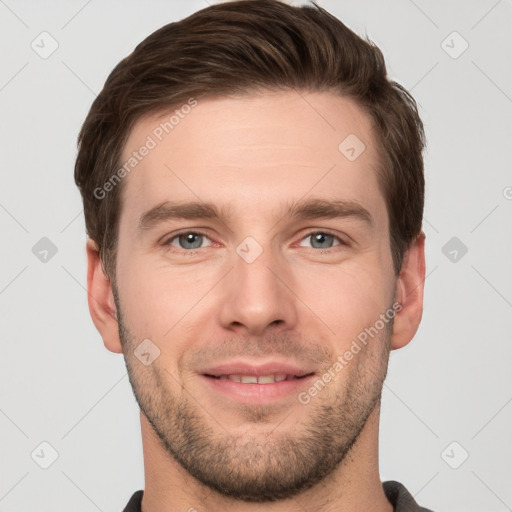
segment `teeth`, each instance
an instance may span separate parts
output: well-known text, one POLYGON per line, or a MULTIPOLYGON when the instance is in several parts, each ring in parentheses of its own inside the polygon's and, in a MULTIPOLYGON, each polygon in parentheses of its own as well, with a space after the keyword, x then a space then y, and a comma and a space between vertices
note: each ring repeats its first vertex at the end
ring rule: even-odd
POLYGON ((220 379, 228 379, 236 382, 247 383, 252 383, 267 384, 276 382, 280 382, 286 380, 291 380, 295 378, 295 377, 291 375, 287 376, 286 374, 274 374, 276 375, 271 375, 256 377, 258 376, 235 375, 221 376, 220 379))
POLYGON ((269 375, 267 376, 260 376, 258 379, 258 383, 263 384, 269 383, 273 383, 276 381, 273 375, 269 375))

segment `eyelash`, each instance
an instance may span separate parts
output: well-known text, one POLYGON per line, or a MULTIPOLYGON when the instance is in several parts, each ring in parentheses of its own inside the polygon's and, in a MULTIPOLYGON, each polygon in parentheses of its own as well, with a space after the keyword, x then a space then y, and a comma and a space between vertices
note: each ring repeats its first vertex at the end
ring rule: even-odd
MULTIPOLYGON (((183 235, 191 234, 203 236, 209 238, 208 234, 200 230, 185 230, 187 231, 182 231, 175 234, 166 240, 162 245, 165 246, 172 247, 173 249, 191 256, 197 254, 202 248, 187 250, 172 246, 171 243, 178 238, 183 235)), ((350 245, 338 236, 328 230, 314 230, 316 231, 311 231, 301 238, 302 241, 313 235, 322 234, 331 236, 339 242, 339 244, 327 249, 317 249, 313 247, 309 247, 316 253, 322 254, 331 252, 337 247, 344 246, 348 247, 350 245)))

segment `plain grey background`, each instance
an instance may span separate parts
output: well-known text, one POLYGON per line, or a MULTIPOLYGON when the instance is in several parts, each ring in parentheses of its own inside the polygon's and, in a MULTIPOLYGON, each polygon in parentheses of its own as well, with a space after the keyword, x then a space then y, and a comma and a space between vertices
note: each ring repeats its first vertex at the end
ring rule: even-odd
MULTIPOLYGON (((205 0, 173 1, 26 1, 0 0, 0 173, 0 263, 0 508, 1 512, 121 511, 133 492, 144 485, 138 409, 129 384, 122 356, 107 351, 89 316, 86 298, 85 229, 80 196, 72 180, 77 134, 91 104, 113 67, 152 31, 209 5, 205 0)), ((512 178, 510 145, 512 141, 512 1, 483 0, 438 2, 422 0, 365 1, 319 0, 320 4, 361 35, 367 34, 384 51, 390 76, 408 88, 418 101, 427 132, 425 232, 427 236, 427 272, 423 321, 415 338, 406 348, 392 353, 383 395, 380 446, 381 479, 402 481, 421 504, 439 512, 500 512, 512 509, 512 387, 511 378, 512 346, 512 178)))

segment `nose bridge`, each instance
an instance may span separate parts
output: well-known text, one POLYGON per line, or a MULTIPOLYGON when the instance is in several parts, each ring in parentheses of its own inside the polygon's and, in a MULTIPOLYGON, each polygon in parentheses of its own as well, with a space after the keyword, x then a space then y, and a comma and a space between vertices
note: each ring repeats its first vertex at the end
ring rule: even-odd
POLYGON ((225 328, 231 328, 244 326, 248 334, 261 334, 269 325, 280 325, 282 329, 291 327, 297 321, 296 306, 293 294, 285 283, 290 279, 285 260, 273 250, 270 243, 264 246, 252 237, 247 237, 237 247, 233 259, 233 269, 226 277, 231 281, 226 288, 227 292, 223 297, 220 320, 225 328))

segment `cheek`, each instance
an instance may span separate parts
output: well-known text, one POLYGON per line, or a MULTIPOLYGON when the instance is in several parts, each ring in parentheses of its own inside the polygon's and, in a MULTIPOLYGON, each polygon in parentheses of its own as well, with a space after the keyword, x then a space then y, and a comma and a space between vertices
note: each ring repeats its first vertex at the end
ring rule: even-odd
POLYGON ((133 268, 125 274, 118 284, 123 314, 132 332, 139 337, 158 338, 173 325, 173 312, 177 309, 171 302, 172 296, 176 301, 176 294, 172 292, 170 286, 165 280, 156 278, 148 272, 139 273, 133 268))
POLYGON ((210 271, 200 273, 192 267, 171 269, 166 263, 162 267, 133 259, 122 280, 119 284, 119 290, 124 316, 128 319, 131 331, 139 337, 146 337, 161 341, 165 346, 191 322, 196 323, 207 305, 207 301, 203 300, 218 278, 217 273, 210 271))
POLYGON ((330 269, 320 268, 316 271, 309 271, 302 273, 298 282, 302 282, 300 289, 299 296, 313 313, 316 319, 320 318, 343 344, 348 343, 365 328, 374 324, 390 305, 390 288, 384 273, 375 264, 365 265, 355 261, 345 261, 342 265, 330 269))

